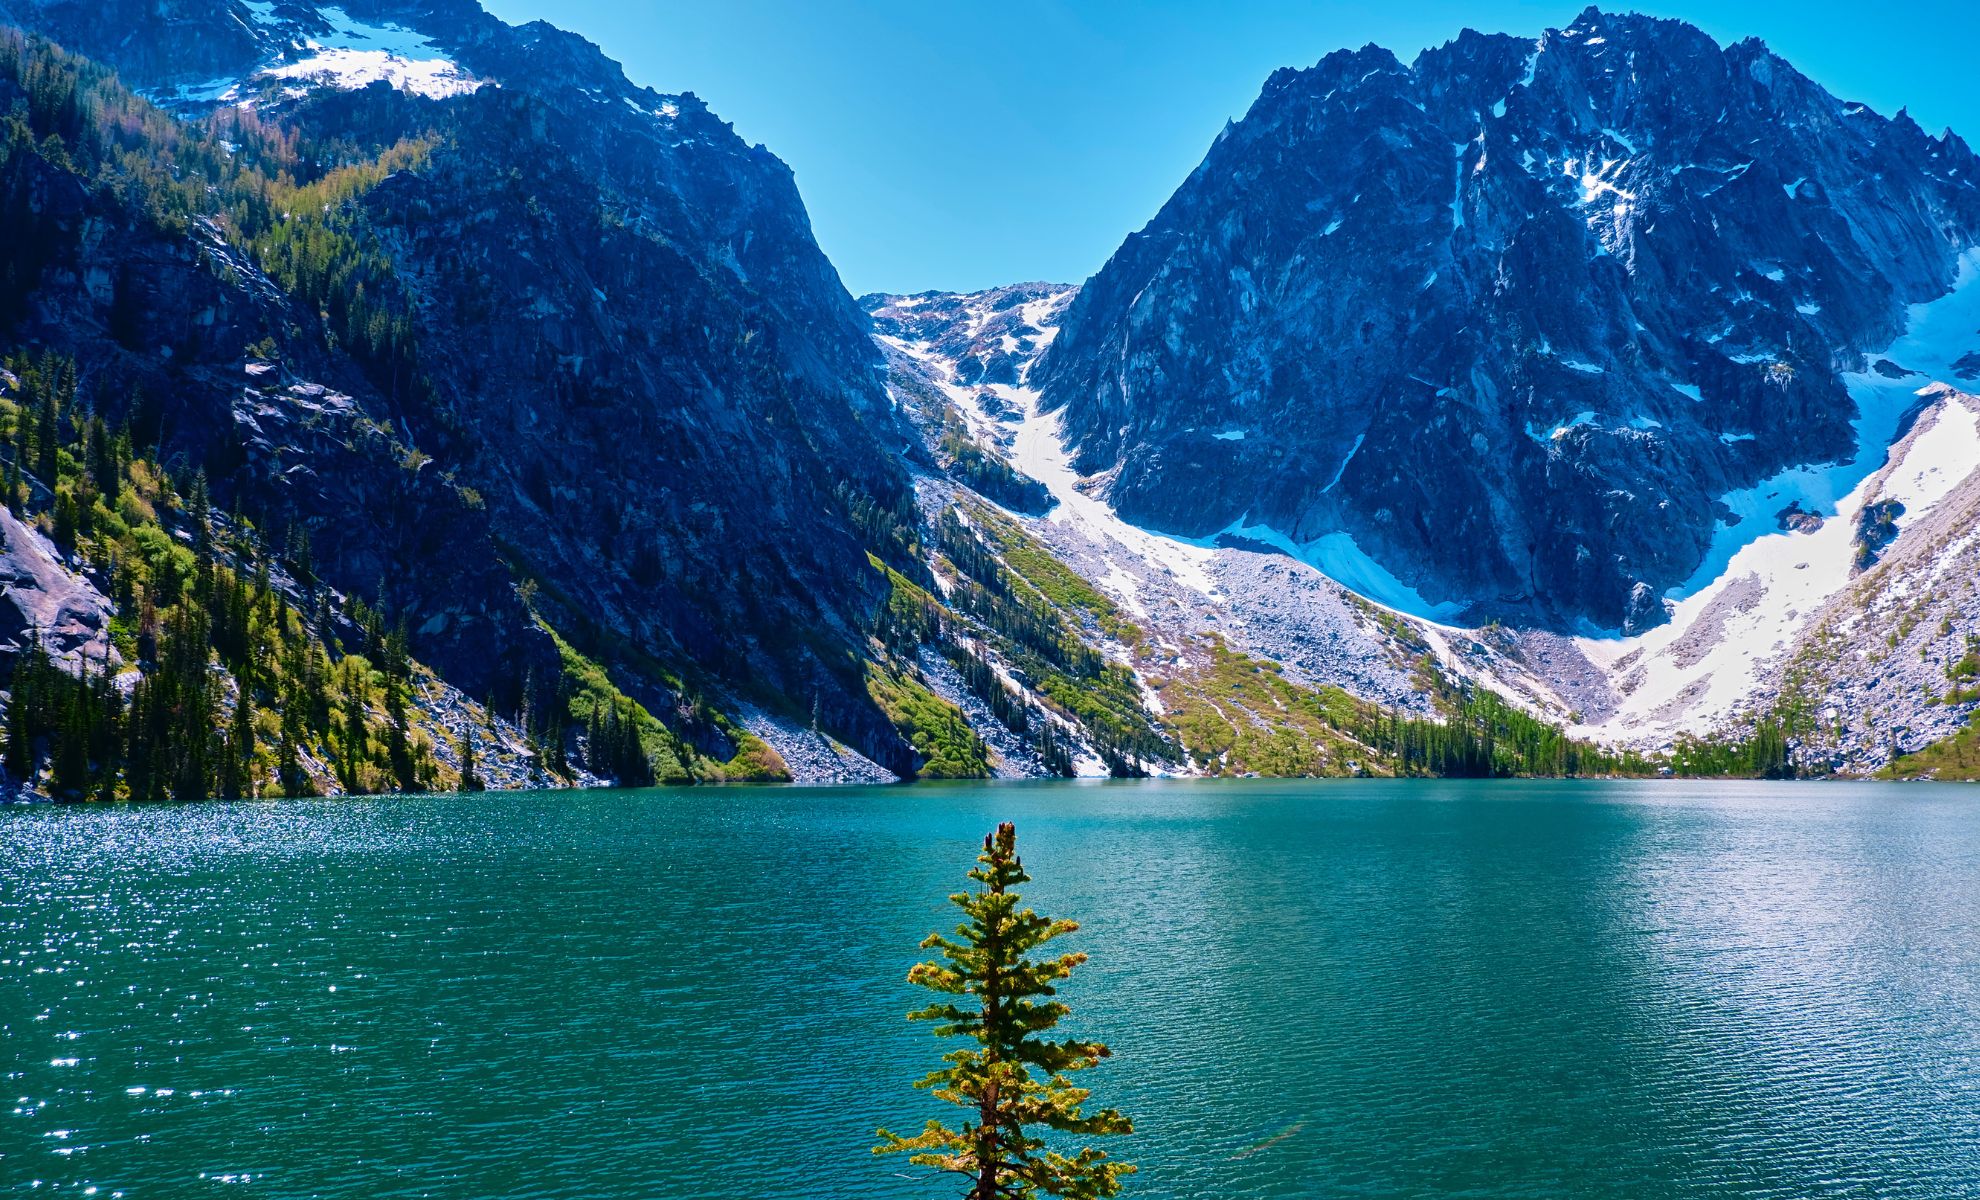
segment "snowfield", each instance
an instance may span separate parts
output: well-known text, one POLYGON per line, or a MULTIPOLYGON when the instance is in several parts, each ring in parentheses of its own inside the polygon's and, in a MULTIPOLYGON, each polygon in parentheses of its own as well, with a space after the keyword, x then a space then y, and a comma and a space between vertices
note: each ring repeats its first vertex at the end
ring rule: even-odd
POLYGON ((261 76, 329 86, 345 90, 359 89, 381 81, 401 91, 437 99, 476 91, 486 83, 469 76, 450 60, 443 58, 407 59, 385 50, 370 50, 315 45, 312 57, 262 71, 261 76))
MULTIPOLYGON (((313 85, 353 91, 381 82, 403 92, 438 99, 469 93, 493 84, 466 71, 427 36, 401 26, 371 23, 352 17, 343 8, 324 6, 315 10, 328 29, 314 32, 300 41, 305 54, 292 60, 274 58, 244 79, 219 79, 180 89, 167 99, 183 102, 251 105, 267 79, 283 81, 284 94, 300 97, 313 85)), ((274 3, 262 0, 243 5, 261 29, 281 21, 274 3)))
POLYGON ((1934 302, 1912 306, 1906 334, 1871 362, 1886 358, 1911 372, 1895 380, 1872 370, 1845 376, 1858 408, 1858 454, 1847 462, 1799 467, 1722 498, 1740 519, 1720 527, 1706 561, 1691 581, 1667 594, 1673 606, 1670 623, 1635 637, 1583 637, 1576 645, 1609 676, 1619 703, 1603 719, 1578 727, 1583 736, 1648 745, 1664 744, 1680 733, 1706 733, 1755 704, 1775 678, 1779 665, 1819 611, 1854 579, 1856 522, 1866 505, 1893 498, 1903 504, 1900 531, 1917 524, 1980 468, 1980 402, 1945 386, 1955 360, 1971 349, 1980 326, 1980 250, 1963 256, 1953 290, 1934 302), (1783 530, 1777 515, 1792 505, 1825 518, 1813 532, 1783 530))

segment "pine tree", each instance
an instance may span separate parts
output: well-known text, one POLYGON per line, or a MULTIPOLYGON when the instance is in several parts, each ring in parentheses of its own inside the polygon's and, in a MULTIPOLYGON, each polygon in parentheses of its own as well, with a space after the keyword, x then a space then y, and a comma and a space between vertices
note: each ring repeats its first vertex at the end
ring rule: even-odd
POLYGON ((285 696, 281 705, 281 721, 277 755, 278 778, 285 797, 300 797, 314 794, 314 789, 307 772, 302 763, 301 748, 306 735, 300 699, 292 688, 285 696))
POLYGON ((401 790, 409 792, 418 790, 417 766, 409 736, 405 698, 405 684, 396 674, 388 673, 386 681, 387 759, 401 790))
POLYGON ((120 475, 108 429, 100 415, 92 415, 88 427, 85 458, 86 468, 98 492, 114 502, 120 481, 120 475))
POLYGON ((90 694, 85 680, 82 685, 62 687, 67 697, 55 719, 51 790, 55 795, 66 798, 81 798, 87 793, 89 781, 90 694))
POLYGON ((244 677, 240 684, 240 694, 235 707, 232 731, 227 743, 227 763, 221 794, 229 799, 237 799, 253 794, 255 746, 255 712, 250 681, 244 677))
POLYGON ((346 791, 356 792, 360 786, 359 770, 368 760, 368 726, 365 679, 354 660, 346 658, 343 664, 344 708, 343 751, 341 765, 346 791))
POLYGON ((58 395, 60 370, 51 364, 44 364, 44 374, 37 389, 35 440, 35 470, 43 482, 52 489, 57 479, 60 416, 58 395))
POLYGON ((208 483, 203 467, 195 472, 190 484, 187 508, 192 523, 196 549, 203 554, 208 551, 212 532, 211 515, 211 504, 208 483))
POLYGON ((486 786, 476 769, 474 732, 471 726, 464 731, 463 756, 458 790, 462 792, 477 792, 484 791, 486 786))
POLYGON ((61 491, 56 498, 53 540, 58 550, 64 555, 73 554, 76 549, 79 521, 77 504, 74 495, 68 491, 61 491))
POLYGON ((875 1154, 909 1153, 911 1162, 972 1180, 965 1200, 996 1200, 1044 1195, 1086 1200, 1119 1195, 1121 1178, 1135 1169, 1087 1146, 1068 1156, 1046 1148, 1045 1140, 1026 1131, 1034 1127, 1059 1133, 1103 1135, 1132 1133, 1132 1122, 1116 1110, 1082 1113, 1089 1091, 1073 1086, 1066 1075, 1096 1066, 1111 1051, 1098 1042, 1046 1041, 1037 1036, 1055 1027, 1070 1010, 1054 997, 1055 985, 1087 958, 1077 953, 1037 960, 1027 955, 1079 926, 1074 922, 1047 918, 1019 906, 1014 886, 1030 881, 1015 850, 1015 826, 1005 822, 985 841, 978 867, 967 875, 983 889, 950 896, 968 918, 951 937, 933 934, 921 946, 940 950, 943 958, 916 965, 908 981, 946 996, 971 997, 967 1002, 943 1000, 908 1015, 910 1020, 934 1022, 936 1037, 968 1037, 978 1046, 945 1054, 947 1065, 918 1082, 938 1098, 971 1111, 975 1118, 953 1130, 932 1119, 916 1137, 905 1138, 880 1129, 875 1154))
POLYGON ((288 556, 293 576, 304 588, 313 588, 316 584, 310 538, 308 528, 297 523, 290 526, 288 556))
POLYGON ((19 657, 16 663, 7 712, 7 733, 5 751, 5 767, 10 778, 17 783, 30 782, 36 766, 33 721, 38 706, 43 702, 38 686, 40 680, 41 650, 38 635, 19 657))

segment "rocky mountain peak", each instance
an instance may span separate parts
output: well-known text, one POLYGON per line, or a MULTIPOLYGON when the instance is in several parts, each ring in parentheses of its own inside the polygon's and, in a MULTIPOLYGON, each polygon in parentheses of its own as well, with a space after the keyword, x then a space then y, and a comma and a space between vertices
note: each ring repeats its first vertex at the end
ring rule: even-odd
POLYGON ((1662 619, 1657 597, 1695 572, 1728 514, 1718 497, 1791 468, 1853 455, 1862 418, 1844 374, 1903 331, 1908 307, 1945 293, 1961 253, 1980 242, 1980 165, 1965 145, 1835 98, 1754 40, 1726 47, 1684 22, 1591 10, 1535 39, 1467 32, 1405 65, 1377 47, 1334 53, 1306 71, 1279 72, 1157 215, 1082 290, 1035 375, 1048 406, 1061 408, 1082 469, 1104 477, 1122 513, 1157 528, 1201 538, 1240 525, 1270 527, 1296 545, 1345 535, 1429 609, 1573 628, 1635 626, 1662 619), (1234 427, 1271 434, 1213 447, 1204 431, 1234 427))

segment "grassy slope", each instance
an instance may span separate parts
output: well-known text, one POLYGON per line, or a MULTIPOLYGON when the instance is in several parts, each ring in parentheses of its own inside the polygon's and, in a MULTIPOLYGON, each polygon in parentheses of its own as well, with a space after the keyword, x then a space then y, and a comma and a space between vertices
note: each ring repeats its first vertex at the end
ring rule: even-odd
POLYGON ((1159 682, 1158 693, 1167 712, 1166 721, 1200 769, 1222 775, 1333 776, 1363 772, 1386 773, 1377 753, 1342 731, 1370 707, 1337 687, 1309 688, 1286 679, 1278 665, 1228 648, 1218 638, 1205 638, 1211 656, 1209 667, 1159 682))

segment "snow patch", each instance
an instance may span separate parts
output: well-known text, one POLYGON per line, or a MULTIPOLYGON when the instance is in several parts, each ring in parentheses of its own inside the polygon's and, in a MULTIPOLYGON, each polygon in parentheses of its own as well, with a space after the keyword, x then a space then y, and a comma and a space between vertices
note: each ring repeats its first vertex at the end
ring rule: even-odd
MULTIPOLYGON (((1042 411, 1036 389, 997 383, 988 389, 1021 417, 1011 439, 1009 459, 1017 470, 1044 484, 1056 503, 1046 520, 1075 525, 1098 545, 1109 544, 1210 600, 1223 599, 1206 569, 1215 550, 1140 528, 1120 518, 1106 502, 1083 491, 1063 438, 1061 414, 1042 411)), ((978 421, 972 390, 955 383, 953 365, 936 354, 926 343, 913 343, 884 336, 880 340, 930 367, 936 383, 972 424, 978 421)), ((1041 331, 1040 350, 1057 335, 1056 317, 1071 296, 1069 292, 1026 303, 1022 310, 1026 321, 1041 331)), ((981 429, 986 436, 998 431, 981 429)))
POLYGON ((1140 582, 1136 576, 1125 570, 1110 557, 1107 561, 1108 570, 1097 582, 1110 594, 1117 598, 1126 609, 1138 618, 1145 620, 1149 619, 1150 613, 1140 595, 1140 582))
POLYGON ((356 90, 381 81, 401 91, 436 99, 475 92, 486 83, 464 74, 457 65, 446 59, 407 60, 381 50, 358 50, 339 48, 319 48, 311 57, 263 71, 266 77, 330 86, 342 90, 356 90))
POLYGON ((1543 444, 1559 440, 1576 427, 1594 424, 1596 415, 1592 410, 1583 410, 1561 425, 1555 427, 1543 434, 1537 431, 1532 422, 1526 422, 1525 431, 1530 438, 1543 444))
MULTIPOLYGON (((1918 388, 1918 375, 1943 380, 1980 325, 1980 249, 1962 256, 1953 290, 1936 300, 1910 307, 1907 332, 1881 355, 1911 365, 1917 374, 1895 381, 1869 370, 1843 376, 1857 407, 1857 452, 1846 461, 1795 467, 1721 498, 1737 519, 1718 527, 1704 563, 1690 580, 1665 594, 1672 610, 1670 623, 1633 637, 1608 634, 1575 639, 1580 650, 1614 676, 1622 702, 1601 724, 1576 730, 1586 736, 1651 743, 1685 732, 1706 732, 1747 706, 1809 621, 1850 583, 1855 563, 1857 517, 1869 503, 1890 498, 1904 504, 1904 524, 1921 519, 1972 475, 1980 459, 1980 403, 1935 384, 1918 388), (1791 507, 1826 518, 1820 527, 1808 532, 1780 529, 1779 514, 1791 507), (1906 413, 1919 406, 1921 396, 1940 405, 1899 441, 1897 434, 1906 413)), ((1751 434, 1725 434, 1721 440, 1733 445, 1751 434)))
POLYGON ((1593 160, 1569 159, 1564 164, 1564 173, 1570 176, 1578 176, 1580 191, 1579 206, 1587 207, 1606 194, 1614 196, 1618 205, 1625 205, 1636 198, 1635 193, 1619 186, 1615 180, 1630 159, 1604 159, 1597 166, 1593 160))
POLYGON ((1324 494, 1331 491, 1340 481, 1345 471, 1364 443, 1367 434, 1363 433, 1357 435, 1347 454, 1329 481, 1320 491, 1324 494))
MULTIPOLYGON (((1857 405, 1857 453, 1847 461, 1790 468, 1749 488, 1730 493, 1721 499, 1740 519, 1735 525, 1720 524, 1703 564, 1689 581, 1668 593, 1674 600, 1692 596, 1725 573, 1735 554, 1773 526, 1773 515, 1794 500, 1804 509, 1827 516, 1838 514, 1844 498, 1883 463, 1903 413, 1917 403, 1915 376, 1893 381, 1873 371, 1844 374, 1843 381, 1857 405)), ((1890 357, 1933 379, 1953 379, 1951 365, 1969 343, 1971 331, 1980 327, 1980 252, 1978 248, 1961 257, 1953 290, 1937 300, 1910 306, 1906 335, 1871 360, 1890 357)), ((1772 362, 1771 355, 1735 355, 1735 363, 1772 362)))
MULTIPOLYGON (((1463 162, 1466 150, 1473 142, 1454 144, 1454 154, 1456 161, 1456 185, 1453 199, 1450 205, 1454 230, 1464 228, 1463 204, 1463 185, 1464 181, 1463 162)), ((1480 138, 1484 137, 1481 130, 1480 138)))
POLYGON ((1623 703, 1601 726, 1580 731, 1594 736, 1666 739, 1680 732, 1704 732, 1735 714, 1759 692, 1774 664, 1794 645, 1806 623, 1850 583, 1856 558, 1856 517, 1868 503, 1889 498, 1904 504, 1905 520, 1920 519, 1968 478, 1980 461, 1980 416, 1965 398, 1948 399, 1929 428, 1907 439, 1892 462, 1877 475, 1861 478, 1839 505, 1840 513, 1812 532, 1781 532, 1769 514, 1768 532, 1740 548, 1716 581, 1678 602, 1669 624, 1634 638, 1577 638, 1585 654, 1622 675, 1623 703), (1642 665, 1623 670, 1625 658, 1642 665))
MULTIPOLYGON (((247 81, 219 80, 180 90, 178 97, 189 101, 238 103, 252 92, 256 78, 289 81, 288 93, 300 94, 308 84, 353 90, 381 82, 408 93, 438 99, 474 92, 490 83, 465 71, 427 36, 399 25, 376 24, 352 17, 341 7, 323 7, 317 11, 329 30, 303 41, 304 57, 265 66, 247 81)), ((258 24, 274 20, 275 7, 271 2, 247 5, 258 24)))

